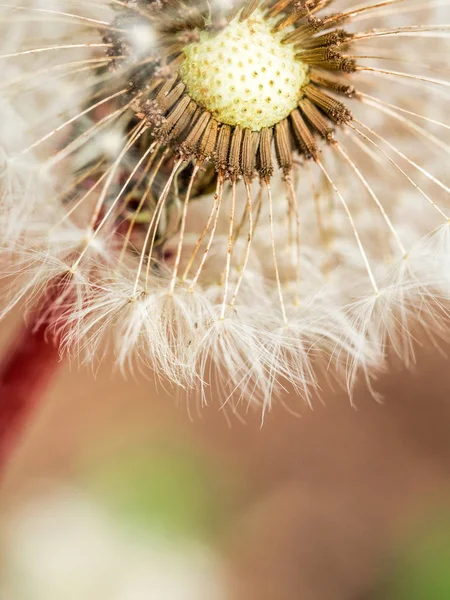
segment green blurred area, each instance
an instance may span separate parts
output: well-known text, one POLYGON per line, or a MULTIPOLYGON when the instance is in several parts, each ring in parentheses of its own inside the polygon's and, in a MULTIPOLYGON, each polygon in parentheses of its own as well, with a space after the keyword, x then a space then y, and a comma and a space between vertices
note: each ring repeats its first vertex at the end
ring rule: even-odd
POLYGON ((167 536, 185 537, 198 539, 212 537, 223 521, 227 511, 226 503, 222 499, 231 497, 229 493, 223 495, 223 482, 219 480, 218 473, 205 457, 200 457, 188 448, 182 446, 178 448, 156 447, 144 447, 131 450, 98 463, 94 468, 90 467, 88 474, 88 486, 118 521, 143 533, 147 531, 167 536))
POLYGON ((450 600, 450 514, 445 514, 427 525, 419 534, 410 539, 400 554, 395 564, 388 589, 387 600, 450 600))

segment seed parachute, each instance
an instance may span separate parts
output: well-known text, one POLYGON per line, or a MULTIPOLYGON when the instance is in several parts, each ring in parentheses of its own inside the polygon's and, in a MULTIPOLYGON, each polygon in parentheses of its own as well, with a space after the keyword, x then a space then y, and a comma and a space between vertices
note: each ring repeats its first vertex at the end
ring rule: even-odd
POLYGON ((45 306, 39 318, 60 343, 61 350, 91 363, 111 351, 121 368, 151 368, 162 382, 175 384, 206 402, 209 387, 235 407, 243 400, 269 410, 274 398, 293 388, 291 406, 300 397, 309 403, 325 378, 346 383, 350 393, 359 374, 369 383, 394 353, 407 363, 414 359, 414 340, 421 332, 434 339, 445 335, 450 285, 448 101, 449 3, 444 0, 392 0, 358 4, 345 0, 250 0, 246 1, 116 0, 23 1, 20 5, 0 3, 2 81, 0 85, 2 183, 0 217, 1 263, 5 281, 0 317, 19 304, 45 306))

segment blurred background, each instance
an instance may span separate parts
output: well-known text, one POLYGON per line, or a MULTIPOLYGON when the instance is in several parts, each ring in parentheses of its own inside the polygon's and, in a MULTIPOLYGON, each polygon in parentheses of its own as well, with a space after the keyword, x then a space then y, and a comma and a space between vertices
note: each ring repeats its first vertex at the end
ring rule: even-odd
MULTIPOLYGON (((412 373, 393 366, 391 372, 379 377, 376 387, 385 400, 379 404, 362 388, 356 391, 353 408, 344 392, 323 389, 312 411, 291 394, 285 402, 297 415, 276 402, 261 427, 261 413, 242 406, 238 415, 222 407, 222 400, 212 393, 207 406, 199 408, 195 401, 176 396, 140 376, 126 380, 106 361, 94 372, 63 363, 43 405, 35 413, 0 487, 0 600, 142 600, 151 599, 174 600, 301 600, 450 599, 450 368, 445 354, 421 349, 412 373)), ((17 325, 14 319, 3 326, 0 345, 4 350, 17 325)))

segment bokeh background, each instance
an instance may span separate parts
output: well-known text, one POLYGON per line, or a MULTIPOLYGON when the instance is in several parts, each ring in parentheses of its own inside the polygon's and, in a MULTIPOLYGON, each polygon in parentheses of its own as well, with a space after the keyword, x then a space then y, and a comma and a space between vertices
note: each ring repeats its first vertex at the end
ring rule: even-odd
MULTIPOLYGON (((283 402, 276 403, 261 425, 261 412, 241 405, 237 415, 222 406, 222 401, 213 391, 207 405, 200 408, 194 400, 176 396, 140 376, 126 378, 112 371, 107 357, 95 372, 64 362, 43 403, 34 415, 0 485, 1 533, 0 600, 106 599, 129 600, 160 599, 304 600, 450 599, 450 370, 445 351, 418 348, 417 365, 410 372, 393 365, 391 372, 381 375, 375 385, 384 400, 377 403, 362 385, 356 392, 352 407, 344 391, 323 389, 312 410, 291 394, 283 402)), ((3 325, 0 347, 5 351, 18 326, 15 318, 3 325)))
MULTIPOLYGON (((363 384, 356 390, 352 406, 345 392, 324 387, 311 409, 291 393, 276 403, 261 425, 261 411, 241 405, 237 414, 222 404, 223 399, 213 390, 202 408, 194 398, 178 397, 151 380, 114 373, 107 357, 94 371, 65 362, 29 424, 0 484, 0 600, 450 600, 450 346, 422 348, 418 339, 416 364, 410 372, 394 364, 374 385, 384 400, 377 403, 363 384)), ((19 313, 0 325, 0 355, 5 353, 21 322, 19 313)))

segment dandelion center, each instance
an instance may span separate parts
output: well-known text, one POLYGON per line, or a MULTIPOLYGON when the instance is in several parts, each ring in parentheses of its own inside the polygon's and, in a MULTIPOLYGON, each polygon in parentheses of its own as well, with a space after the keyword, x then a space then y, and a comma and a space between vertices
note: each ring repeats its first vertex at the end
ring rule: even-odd
POLYGON ((241 22, 238 16, 218 34, 203 31, 198 42, 192 43, 184 48, 185 59, 180 68, 180 75, 191 97, 201 106, 210 112, 220 122, 231 125, 258 131, 265 127, 271 127, 285 118, 296 108, 303 94, 302 89, 308 82, 308 68, 306 64, 296 59, 294 47, 290 44, 283 45, 281 41, 287 32, 272 33, 273 19, 268 19, 261 10, 256 10, 250 17, 241 22))

